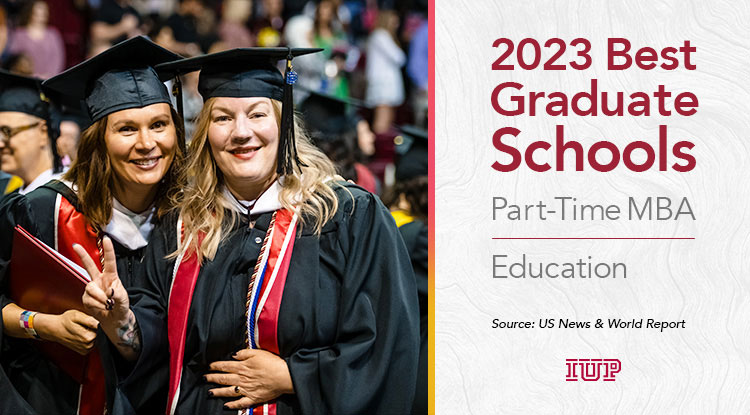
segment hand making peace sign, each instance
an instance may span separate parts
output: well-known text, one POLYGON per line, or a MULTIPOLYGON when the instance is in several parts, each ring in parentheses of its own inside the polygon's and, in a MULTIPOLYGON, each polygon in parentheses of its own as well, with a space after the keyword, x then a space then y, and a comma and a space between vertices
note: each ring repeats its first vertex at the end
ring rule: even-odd
POLYGON ((103 237, 103 245, 104 270, 100 273, 95 262, 81 246, 76 244, 73 248, 80 258, 84 267, 92 279, 87 285, 83 297, 83 304, 87 312, 103 324, 108 321, 114 321, 123 320, 129 309, 129 301, 127 293, 120 280, 117 273, 116 259, 112 243, 108 237, 103 237))
POLYGON ((129 360, 135 360, 140 352, 140 335, 134 314, 130 309, 128 294, 120 280, 117 271, 116 259, 112 242, 108 237, 103 237, 103 271, 99 271, 94 261, 81 246, 76 244, 73 248, 80 258, 84 267, 91 277, 91 282, 87 284, 82 300, 84 306, 89 314, 98 320, 103 330, 125 358, 129 360))

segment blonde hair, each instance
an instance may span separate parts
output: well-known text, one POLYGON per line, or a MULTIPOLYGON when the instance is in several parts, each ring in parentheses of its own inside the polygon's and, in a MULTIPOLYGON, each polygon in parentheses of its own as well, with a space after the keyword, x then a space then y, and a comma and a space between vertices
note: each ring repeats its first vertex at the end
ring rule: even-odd
MULTIPOLYGON (((112 203, 114 183, 114 171, 107 150, 105 136, 108 116, 95 122, 82 133, 79 141, 76 160, 62 178, 73 183, 77 191, 81 213, 86 217, 97 232, 103 230, 111 219, 113 207, 112 203)), ((174 157, 171 165, 158 185, 157 191, 154 201, 157 207, 156 216, 161 217, 171 209, 171 203, 178 199, 178 195, 183 187, 180 181, 183 176, 181 172, 184 164, 184 154, 177 143, 184 138, 184 128, 180 117, 170 105, 170 111, 176 135, 174 157)))
MULTIPOLYGON (((182 195, 182 200, 176 201, 174 209, 178 210, 183 224, 182 236, 179 240, 177 250, 168 257, 176 257, 187 252, 196 252, 199 259, 213 259, 221 243, 238 219, 238 215, 222 191, 225 183, 223 174, 217 165, 208 142, 208 131, 211 121, 210 113, 217 98, 210 98, 205 103, 197 119, 195 133, 188 150, 191 158, 184 172, 189 183, 182 195), (198 235, 202 235, 202 242, 198 244, 198 235)), ((280 183, 282 187, 279 197, 279 201, 282 207, 296 212, 301 222, 309 221, 315 233, 319 234, 324 224, 335 215, 338 205, 338 200, 334 190, 327 182, 335 176, 335 168, 331 161, 311 143, 303 129, 297 116, 295 115, 295 139, 298 155, 303 164, 302 173, 296 172, 292 175, 286 175, 280 183)), ((277 124, 280 124, 282 102, 271 100, 277 124)))

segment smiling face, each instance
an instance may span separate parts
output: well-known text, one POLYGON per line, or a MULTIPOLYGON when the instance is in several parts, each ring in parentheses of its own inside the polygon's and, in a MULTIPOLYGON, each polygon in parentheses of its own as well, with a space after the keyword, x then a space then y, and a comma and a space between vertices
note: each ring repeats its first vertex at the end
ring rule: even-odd
POLYGON ((267 98, 230 98, 222 97, 215 100, 211 110, 208 131, 208 138, 212 154, 224 176, 229 189, 241 199, 254 200, 276 177, 277 149, 279 138, 279 128, 272 101, 267 98))
POLYGON ((108 115, 106 126, 105 139, 107 151, 114 174, 115 184, 115 196, 122 202, 136 194, 143 196, 156 191, 156 186, 164 176, 171 164, 175 154, 177 141, 175 126, 173 122, 169 104, 159 103, 140 108, 126 109, 108 115))
POLYGON ((18 130, 9 140, 0 133, 0 168, 4 171, 18 176, 28 183, 32 181, 42 172, 52 167, 46 150, 49 145, 49 139, 47 135, 46 123, 42 119, 20 112, 0 112, 0 125, 12 130, 18 130), (23 128, 32 126, 31 128, 23 128))

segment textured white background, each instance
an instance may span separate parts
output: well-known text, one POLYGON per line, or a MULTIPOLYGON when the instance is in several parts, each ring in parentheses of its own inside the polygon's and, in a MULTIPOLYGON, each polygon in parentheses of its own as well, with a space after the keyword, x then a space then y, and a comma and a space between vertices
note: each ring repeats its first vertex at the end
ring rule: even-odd
POLYGON ((435 52, 436 134, 436 408, 438 414, 750 414, 750 213, 750 185, 750 4, 745 1, 478 1, 436 0, 435 52), (621 167, 612 172, 534 172, 523 166, 513 173, 498 173, 489 167, 501 155, 490 144, 494 130, 511 125, 523 131, 515 142, 521 148, 538 139, 553 142, 556 124, 564 124, 566 137, 580 140, 586 147, 604 138, 621 146, 638 138, 656 145, 659 124, 668 124, 670 144, 683 139, 695 142, 696 169, 688 173, 650 171, 636 174, 621 167), (694 91, 701 105, 693 117, 503 117, 493 111, 489 99, 494 86, 509 79, 524 84, 524 90, 573 93, 588 88, 590 78, 598 78, 600 91, 652 92, 662 83, 672 92, 694 91), (492 221, 492 196, 505 196, 518 203, 528 203, 571 195, 583 202, 626 205, 628 196, 688 196, 698 221, 632 222, 492 221), (500 55, 491 43, 501 36, 515 40, 586 37, 592 42, 593 67, 585 71, 490 71, 491 63, 500 55), (628 263, 628 280, 532 280, 492 279, 492 254, 519 256, 523 252, 536 261, 572 262, 591 255, 595 261, 628 263), (606 71, 606 38, 627 37, 635 47, 678 47, 687 39, 698 48, 692 59, 698 70, 606 71), (670 331, 601 329, 503 330, 490 328, 491 319, 536 321, 544 317, 589 320, 613 317, 687 321, 687 329, 670 331), (565 382, 565 358, 619 358, 623 363, 616 382, 565 382), (492 241, 493 236, 652 237, 696 237, 695 241, 492 241))

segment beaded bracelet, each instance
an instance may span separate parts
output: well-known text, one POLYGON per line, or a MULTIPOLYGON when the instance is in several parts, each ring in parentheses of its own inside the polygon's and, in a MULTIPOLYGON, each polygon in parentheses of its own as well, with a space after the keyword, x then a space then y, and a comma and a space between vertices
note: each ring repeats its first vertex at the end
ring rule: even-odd
POLYGON ((41 339, 35 329, 33 324, 34 318, 37 313, 30 311, 26 310, 21 312, 19 323, 21 328, 25 329, 27 333, 37 339, 41 339))

